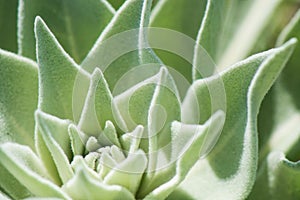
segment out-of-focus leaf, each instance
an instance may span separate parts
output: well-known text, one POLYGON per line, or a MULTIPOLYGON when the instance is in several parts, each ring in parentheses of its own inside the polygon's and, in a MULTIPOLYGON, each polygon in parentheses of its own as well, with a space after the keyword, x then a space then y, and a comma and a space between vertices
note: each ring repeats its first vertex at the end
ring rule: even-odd
POLYGON ((251 194, 248 199, 259 200, 270 199, 279 200, 283 199, 292 200, 300 198, 300 162, 292 162, 287 159, 284 154, 280 152, 274 151, 269 154, 265 162, 258 173, 258 177, 257 178, 256 183, 251 194))
POLYGON ((81 62, 84 58, 96 40, 98 36, 103 30, 115 12, 111 5, 104 0, 88 0, 84 1, 80 0, 63 0, 65 1, 55 0, 51 1, 45 0, 20 0, 19 4, 18 29, 18 50, 20 54, 35 60, 36 58, 36 52, 34 32, 33 30, 35 17, 40 16, 43 18, 57 37, 59 41, 76 62, 81 62))
POLYGON ((17 12, 18 0, 9 0, 11 1, 4 0, 0 0, 0 48, 3 49, 13 52, 17 52, 17 12))
MULTIPOLYGON (((263 29, 270 19, 270 17, 279 4, 281 0, 269 0, 263 1, 257 0, 253 1, 227 0, 223 1, 215 0, 208 0, 206 11, 205 15, 198 34, 196 51, 194 55, 197 55, 197 48, 200 49, 204 48, 216 63, 217 67, 217 71, 229 66, 234 63, 243 59, 251 52, 256 40, 258 39, 263 29)), ((195 77, 195 70, 202 68, 201 63, 202 57, 194 57, 194 79, 195 77)))
MULTIPOLYGON (((165 28, 174 30, 186 35, 192 39, 195 40, 200 27, 201 22, 203 17, 206 6, 207 0, 192 0, 188 1, 184 0, 160 0, 151 13, 151 17, 150 26, 153 27, 165 28)), ((191 82, 192 78, 192 64, 185 60, 187 58, 182 58, 175 54, 170 52, 163 51, 159 49, 155 51, 166 65, 173 68, 191 82)), ((187 45, 185 39, 174 41, 172 37, 161 35, 157 37, 163 37, 163 41, 169 41, 173 45, 168 45, 168 47, 172 46, 172 50, 174 48, 179 49, 175 52, 182 50, 185 46, 185 48, 190 48, 191 55, 195 45, 189 46, 187 45)))

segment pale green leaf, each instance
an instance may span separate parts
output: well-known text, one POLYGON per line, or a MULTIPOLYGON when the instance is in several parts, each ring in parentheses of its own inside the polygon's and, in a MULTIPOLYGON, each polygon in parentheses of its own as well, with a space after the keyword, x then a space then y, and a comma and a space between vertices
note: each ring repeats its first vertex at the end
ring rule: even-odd
MULTIPOLYGON (((162 176, 158 172, 156 180, 152 181, 151 184, 156 183, 158 187, 152 191, 147 195, 145 199, 160 199, 162 200, 168 197, 170 193, 174 191, 178 185, 182 182, 189 171, 192 167, 199 159, 205 146, 204 142, 205 144, 212 141, 206 141, 207 135, 219 135, 218 133, 222 130, 225 118, 224 112, 220 111, 212 116, 205 124, 201 125, 191 125, 185 124, 178 122, 173 122, 172 127, 172 156, 171 161, 168 167, 171 168, 174 163, 176 163, 175 171, 170 170, 169 173, 174 173, 168 181, 163 180, 162 176)), ((210 143, 205 145, 211 145, 210 143)), ((215 140, 219 139, 217 137, 215 140)), ((211 143, 214 145, 214 142, 211 143)))
POLYGON ((7 143, 0 146, 0 156, 1 164, 6 167, 7 170, 21 183, 35 196, 47 197, 51 196, 60 197, 65 199, 69 199, 67 195, 62 191, 61 191, 59 187, 55 185, 48 179, 49 175, 48 175, 45 167, 39 158, 34 154, 32 150, 27 147, 17 144, 11 143, 7 143))
MULTIPOLYGON (((259 116, 260 123, 259 124, 259 129, 262 134, 260 134, 260 162, 265 159, 269 152, 274 151, 280 151, 287 155, 290 158, 298 159, 300 131, 298 123, 299 121, 300 98, 299 91, 299 87, 300 83, 298 74, 300 73, 299 68, 299 59, 300 47, 297 45, 293 54, 288 62, 286 67, 281 74, 279 79, 276 83, 264 102, 261 113, 259 116), (263 121, 268 121, 268 123, 263 123, 263 121)), ((300 37, 300 11, 298 11, 290 22, 282 32, 278 38, 277 45, 280 45, 295 36, 299 41, 300 37)))
POLYGON ((71 142, 71 146, 73 155, 82 155, 84 154, 85 146, 84 148, 85 143, 84 138, 85 140, 84 134, 80 132, 74 124, 70 124, 68 128, 69 135, 71 142))
POLYGON ((104 127, 107 120, 111 121, 115 124, 121 129, 126 130, 127 128, 122 118, 119 113, 113 100, 113 97, 110 91, 106 81, 103 75, 100 70, 101 69, 96 68, 91 77, 90 86, 82 113, 78 126, 80 130, 81 130, 87 134, 93 136, 98 137, 101 131, 104 127))
POLYGON ((64 121, 38 110, 36 113, 36 119, 39 130, 48 149, 50 153, 55 164, 61 179, 63 183, 65 183, 72 178, 73 174, 70 163, 70 159, 72 158, 71 147, 70 140, 68 132, 68 127, 70 123, 69 121, 64 121))
POLYGON ((0 0, 0 48, 13 52, 16 52, 17 50, 17 12, 18 0, 9 0, 11 1, 4 0, 0 0))
MULTIPOLYGON (((203 17, 206 6, 207 0, 192 0, 188 1, 184 0, 160 0, 158 4, 154 8, 151 14, 150 26, 171 29, 177 31, 195 40, 203 17)), ((170 52, 156 50, 156 52, 165 64, 173 68, 191 82, 192 79, 192 64, 177 55, 175 55, 170 52)), ((176 42, 172 41, 176 38, 168 38, 168 36, 163 38, 166 41, 171 39, 172 44, 172 48, 176 48, 179 51, 187 46, 186 40, 176 40, 176 42)), ((193 51, 194 46, 188 46, 191 48, 190 52, 194 52, 193 51)), ((162 35, 158 37, 164 37, 162 35)), ((151 39, 150 42, 151 45, 151 39)))
MULTIPOLYGON (((238 61, 239 61, 248 56, 261 34, 263 29, 270 19, 276 8, 279 4, 281 0, 271 0, 263 1, 259 0, 251 1, 227 0, 223 1, 215 0, 208 0, 206 11, 198 34, 195 55, 197 55, 199 49, 204 48, 216 63, 218 71, 233 64, 238 61)), ((199 77, 195 74, 195 69, 200 69, 205 66, 201 66, 201 56, 195 56, 194 61, 194 79, 199 77)))
POLYGON ((133 153, 138 150, 141 140, 144 131, 144 127, 140 125, 138 125, 132 132, 123 134, 120 139, 120 140, 122 144, 123 149, 127 151, 129 153, 127 154, 133 153))
MULTIPOLYGON (((141 148, 146 152, 154 152, 162 146, 169 143, 170 139, 170 135, 169 133, 171 122, 174 120, 180 120, 180 103, 177 90, 173 80, 166 68, 162 67, 158 74, 138 84, 121 94, 115 97, 115 101, 130 131, 135 129, 137 125, 144 125, 144 136, 150 140, 141 140, 141 148)), ((154 155, 149 155, 151 161, 147 164, 152 168, 156 166, 157 160, 154 155)))
POLYGON ((145 154, 142 150, 137 150, 137 151, 130 154, 129 154, 127 158, 121 162, 116 166, 106 175, 104 179, 104 183, 111 185, 119 185, 124 187, 128 189, 131 193, 135 194, 138 189, 143 176, 143 174, 147 166, 147 158, 145 154))
POLYGON ((39 109, 45 112, 63 119, 73 119, 77 121, 78 116, 81 112, 88 87, 89 81, 89 75, 84 72, 80 68, 65 52, 41 18, 37 17, 35 23, 35 30, 37 42, 37 58, 39 66, 39 109), (77 96, 80 99, 73 100, 74 95, 72 91, 82 94, 77 96), (80 87, 76 87, 75 83, 78 79, 79 77, 81 81, 80 87), (72 108, 77 109, 77 110, 73 112, 72 108))
MULTIPOLYGON (((153 0, 147 0, 143 1, 139 0, 127 0, 121 7, 114 16, 111 21, 101 34, 97 41, 85 59, 82 64, 83 68, 92 73, 95 67, 99 67, 105 76, 111 89, 114 87, 122 76, 127 72, 131 70, 136 70, 144 64, 151 63, 160 63, 159 58, 155 55, 151 49, 147 48, 148 47, 145 29, 143 28, 148 26, 152 1, 153 0)), ((129 82, 135 84, 144 79, 158 72, 158 64, 152 64, 149 66, 144 66, 143 71, 138 75, 134 73, 134 78, 129 82)), ((128 85, 129 83, 124 83, 128 85)))
POLYGON ((66 51, 73 57, 76 62, 81 62, 85 57, 89 50, 114 14, 115 12, 111 5, 104 0, 69 0, 59 1, 37 0, 19 0, 18 27, 18 44, 19 54, 36 60, 36 53, 34 32, 33 30, 35 17, 40 16, 45 20, 60 42, 66 51))
POLYGON ((133 200, 135 199, 133 195, 127 190, 121 186, 113 185, 112 186, 104 184, 94 177, 88 174, 85 170, 81 169, 79 169, 76 173, 74 177, 66 184, 64 185, 63 190, 67 193, 74 199, 97 199, 100 197, 107 200, 123 199, 126 200, 133 200))
MULTIPOLYGON (((15 199, 19 199, 27 197, 31 195, 30 191, 15 178, 1 163, 0 165, 0 178, 1 176, 0 183, 0 192, 6 192, 4 193, 9 194, 10 197, 15 199)), ((0 196, 1 198, 1 194, 0 196)))
POLYGON ((275 151, 270 153, 267 158, 265 162, 258 173, 257 182, 254 187, 252 192, 248 199, 253 199, 257 200, 264 199, 270 199, 279 200, 283 199, 292 200, 300 198, 300 189, 299 191, 300 185, 300 162, 294 162, 290 161, 285 157, 283 153, 275 151))
MULTIPOLYGON (((235 65, 220 75, 223 80, 226 93, 226 121, 220 138, 211 152, 206 158, 199 161, 193 168, 179 189, 183 190, 194 198, 217 199, 241 199, 246 197, 250 192, 255 179, 258 158, 257 145, 257 136, 256 119, 261 101, 264 96, 271 86, 287 61, 296 43, 295 39, 288 42, 281 47, 271 50, 267 52, 255 55, 235 65)), ((207 94, 208 89, 202 86, 200 80, 194 83, 193 87, 197 94, 198 101, 197 104, 209 105, 211 103, 202 96, 207 94)), ((206 84, 210 85, 215 79, 207 80, 206 84)), ((193 106, 197 109, 197 105, 193 106)))
POLYGON ((11 141, 27 145, 34 149, 34 141, 33 137, 34 129, 34 112, 37 107, 38 93, 38 72, 36 63, 30 60, 0 49, 0 143, 11 141))
POLYGON ((101 146, 107 146, 116 145, 116 146, 121 148, 121 145, 119 140, 118 135, 114 126, 112 122, 110 121, 106 121, 105 126, 103 131, 98 138, 99 142, 103 145, 101 146))

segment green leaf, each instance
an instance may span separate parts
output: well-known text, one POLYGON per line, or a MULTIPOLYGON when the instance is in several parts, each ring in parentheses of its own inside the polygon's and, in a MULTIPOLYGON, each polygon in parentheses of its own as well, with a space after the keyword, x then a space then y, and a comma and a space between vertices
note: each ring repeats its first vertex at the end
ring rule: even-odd
POLYGON ((120 8, 119 7, 126 1, 124 0, 108 0, 111 4, 116 10, 120 8))
POLYGON ((107 185, 99 181, 99 180, 92 176, 88 174, 85 170, 81 169, 79 169, 76 173, 75 175, 68 183, 64 185, 63 190, 67 193, 74 199, 97 199, 100 197, 107 200, 121 199, 128 200, 133 200, 135 199, 133 195, 127 190, 124 188, 120 186, 114 185, 107 185))
POLYGON ((19 4, 18 29, 18 44, 19 54, 28 57, 32 59, 36 59, 34 30, 33 32, 34 21, 36 16, 41 16, 47 23, 67 52, 73 57, 76 62, 81 62, 84 58, 96 40, 98 36, 103 30, 116 11, 104 0, 85 0, 87 1, 77 0, 52 1, 44 0, 20 0, 19 4))
POLYGON ((132 132, 123 134, 120 139, 123 148, 121 148, 125 150, 129 153, 127 154, 133 153, 139 149, 140 144, 142 136, 144 131, 144 127, 140 125, 138 125, 132 132))
POLYGON ((47 171, 45 167, 39 158, 34 154, 32 150, 25 146, 13 143, 8 143, 0 145, 0 160, 2 165, 21 183, 35 196, 47 197, 52 196, 59 197, 65 199, 69 199, 65 193, 61 191, 59 187, 55 185, 49 180, 48 181, 49 176, 47 171))
POLYGON ((143 174, 147 166, 147 158, 145 154, 142 150, 136 150, 138 151, 128 154, 127 158, 116 166, 106 175, 104 179, 104 183, 111 185, 119 185, 124 187, 128 189, 131 193, 135 194, 139 188, 139 186, 143 176, 143 174))
POLYGON ((11 141, 27 145, 34 149, 34 112, 37 108, 38 92, 38 85, 37 66, 35 62, 12 53, 0 49, 0 143, 11 141))
MULTIPOLYGON (((252 50, 253 46, 262 33, 262 31, 281 0, 275 0, 262 1, 258 0, 252 1, 226 0, 228 1, 208 0, 208 2, 204 18, 199 31, 197 39, 197 43, 195 55, 197 55, 197 49, 202 49, 203 47, 216 63, 218 71, 248 56, 252 50)), ((194 79, 195 77, 195 70, 200 69, 205 66, 201 66, 201 57, 196 56, 194 59, 194 79)))
MULTIPOLYGON (((151 14, 150 27, 156 27, 165 28, 174 30, 186 35, 191 39, 195 40, 203 17, 207 1, 205 0, 192 0, 188 1, 184 0, 161 0, 154 8, 151 14)), ((191 82, 192 79, 192 64, 182 58, 179 55, 164 51, 157 50, 155 51, 166 65, 173 68, 191 82)), ((172 45, 167 46, 171 46, 179 51, 188 46, 185 40, 177 40, 174 43, 174 38, 166 36, 160 35, 165 41, 171 40, 172 45)), ((193 52, 194 44, 189 47, 191 52, 193 52)), ((151 39, 149 42, 151 43, 151 39)))
POLYGON ((127 128, 122 118, 119 113, 113 100, 113 97, 110 91, 106 81, 103 75, 100 70, 101 69, 96 68, 91 77, 90 86, 82 113, 78 126, 80 130, 89 135, 92 136, 98 137, 101 131, 104 127, 107 120, 111 121, 118 126, 123 130, 126 130, 127 128))
MULTIPOLYGON (((170 193, 174 191, 177 186, 183 181, 189 171, 192 167, 198 160, 204 147, 209 144, 204 144, 206 141, 207 135, 219 135, 218 133, 221 131, 224 123, 225 117, 224 113, 222 111, 218 111, 206 122, 202 125, 190 125, 177 122, 172 122, 172 156, 168 168, 171 168, 168 173, 174 173, 168 181, 163 180, 165 174, 157 174, 156 179, 152 180, 151 184, 157 184, 158 187, 152 191, 147 195, 145 199, 164 199, 168 197, 170 193), (172 169, 174 163, 176 163, 176 167, 174 171, 172 169)), ((216 140, 219 138, 215 138, 216 140)))
POLYGON ((70 161, 72 158, 71 147, 70 140, 68 132, 68 127, 71 122, 62 120, 42 112, 38 110, 36 113, 36 118, 37 124, 42 136, 45 143, 50 153, 55 164, 61 179, 63 183, 67 183, 66 182, 73 177, 73 172, 71 168, 70 161))
POLYGON ((139 67, 143 67, 143 64, 152 63, 156 63, 149 66, 145 66, 139 75, 135 74, 133 80, 131 80, 133 85, 157 73, 159 69, 158 66, 160 62, 159 58, 154 54, 147 43, 146 31, 143 28, 148 26, 152 0, 147 0, 143 1, 137 0, 129 0, 124 3, 104 30, 87 56, 82 63, 83 68, 90 72, 94 71, 94 67, 99 67, 105 76, 111 89, 113 88, 124 74, 131 70, 135 70, 139 67))
MULTIPOLYGON (((300 61, 299 57, 300 49, 299 44, 295 49, 293 55, 287 64, 287 68, 283 71, 280 81, 286 91, 287 90, 289 94, 292 98, 292 103, 297 107, 295 108, 300 109, 300 96, 298 86, 300 85, 300 81, 298 76, 297 75, 299 71, 299 61, 300 61)), ((297 38, 299 41, 300 37, 300 10, 298 10, 298 11, 290 22, 282 32, 278 39, 277 44, 281 45, 288 40, 293 37, 297 38)))
POLYGON ((41 18, 37 17, 35 23, 35 28, 37 43, 37 56, 39 67, 39 109, 45 112, 63 119, 73 119, 77 121, 82 108, 89 84, 89 75, 80 68, 65 52, 41 18), (76 87, 75 83, 80 80, 81 86, 76 87), (73 113, 72 108, 76 109, 73 113), (76 99, 73 103, 73 97, 76 99), (76 94, 79 99, 75 98, 76 94))
MULTIPOLYGON (((262 107, 261 115, 259 117, 260 121, 269 121, 269 123, 259 123, 259 129, 262 134, 260 136, 260 161, 263 161, 271 151, 280 151, 287 155, 288 158, 293 159, 298 159, 299 155, 299 136, 300 131, 298 127, 300 103, 299 87, 300 83, 299 78, 297 75, 299 71, 299 59, 300 47, 297 45, 293 54, 288 62, 286 67, 281 74, 279 79, 274 86, 265 102, 262 107)), ((285 42, 290 38, 295 37, 299 40, 300 38, 300 9, 282 32, 278 38, 277 45, 280 45, 285 42)))
POLYGON ((18 0, 12 0, 8 1, 4 0, 0 0, 0 31, 1 29, 0 36, 0 48, 13 52, 17 52, 17 28, 16 30, 17 24, 17 12, 18 0))
MULTIPOLYGON (((146 152, 154 152, 161 147, 169 143, 171 138, 169 133, 171 122, 174 120, 180 120, 180 102, 178 93, 176 87, 172 78, 166 69, 163 66, 158 74, 138 84, 119 95, 115 99, 116 104, 127 125, 128 129, 131 131, 135 129, 137 125, 144 125, 144 135, 147 139, 141 141, 141 148, 146 152)), ((154 154, 149 156, 151 157, 148 164, 153 168, 158 161, 154 154)))
POLYGON ((12 198, 17 199, 21 199, 27 197, 31 195, 30 191, 15 178, 1 163, 0 166, 0 178, 1 176, 0 183, 0 200, 1 198, 1 192, 5 192, 7 194, 12 198))
MULTIPOLYGON (((224 83, 226 94, 226 121, 220 138, 211 152, 206 158, 199 161, 193 168, 179 189, 187 193, 192 197, 197 199, 201 198, 210 199, 244 199, 250 192, 255 179, 258 158, 257 145, 257 136, 256 119, 262 99, 273 83, 290 56, 296 43, 295 39, 288 42, 281 47, 271 50, 267 52, 255 55, 231 67, 220 75, 224 83)), ((192 105, 196 111, 197 106, 210 105, 209 100, 205 99, 208 92, 207 87, 203 87, 204 82, 200 80, 194 83, 191 90, 196 91, 198 102, 188 102, 192 98, 187 97, 186 103, 192 105)), ((205 81, 208 86, 217 79, 209 79, 205 81)), ((208 113, 203 113, 205 117, 208 113)), ((208 112, 210 110, 202 110, 208 112)), ((172 196, 176 195, 176 191, 172 196)))
POLYGON ((84 148, 85 143, 84 138, 85 140, 84 134, 80 132, 74 124, 70 124, 68 128, 69 135, 71 142, 71 146, 73 155, 82 155, 84 154, 85 146, 84 148))
POLYGON ((275 151, 276 152, 271 152, 268 156, 266 161, 258 173, 257 182, 254 187, 249 199, 272 199, 276 200, 285 199, 291 200, 300 198, 300 189, 299 191, 300 183, 300 162, 293 162, 288 160, 283 153, 275 151))
POLYGON ((112 122, 110 121, 106 121, 105 126, 103 131, 98 138, 98 140, 102 146, 109 146, 114 145, 120 148, 121 148, 121 145, 119 140, 118 135, 114 126, 112 122))

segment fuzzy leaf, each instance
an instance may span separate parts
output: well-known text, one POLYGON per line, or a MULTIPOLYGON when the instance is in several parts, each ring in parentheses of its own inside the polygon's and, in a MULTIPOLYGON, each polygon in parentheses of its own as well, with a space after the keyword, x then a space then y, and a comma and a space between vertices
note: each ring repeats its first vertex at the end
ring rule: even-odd
POLYGON ((129 153, 127 154, 133 153, 138 150, 138 149, 140 145, 141 139, 143 134, 144 128, 143 126, 139 125, 133 130, 134 131, 129 133, 123 134, 120 139, 120 140, 122 144, 123 149, 124 149, 129 153))
POLYGON ((290 161, 285 157, 283 153, 275 151, 276 152, 271 152, 268 156, 266 161, 263 165, 258 173, 257 182, 254 187, 252 192, 248 199, 272 199, 277 200, 284 199, 291 200, 300 198, 300 189, 299 191, 300 183, 300 162, 294 162, 290 161))
POLYGON ((104 183, 111 185, 119 185, 124 187, 128 189, 131 193, 135 194, 138 189, 143 176, 143 174, 147 166, 147 158, 145 154, 142 150, 139 150, 131 154, 129 154, 127 158, 112 169, 111 170, 106 176, 104 180, 104 183))
MULTIPOLYGON (((180 104, 176 87, 172 78, 166 69, 163 66, 158 74, 138 84, 116 97, 115 98, 116 103, 130 131, 135 129, 137 125, 144 125, 144 133, 143 137, 148 138, 148 140, 141 140, 141 148, 146 152, 154 152, 161 147, 169 143, 170 139, 170 135, 168 134, 172 120, 180 120, 180 104)), ((149 168, 151 165, 151 170, 155 167, 158 162, 156 155, 154 154, 149 155, 149 168)))
POLYGON ((71 122, 61 120, 57 118, 37 110, 36 114, 36 118, 37 124, 42 136, 45 143, 50 153, 55 164, 61 179, 64 184, 73 176, 73 172, 70 165, 70 161, 69 161, 72 157, 71 149, 70 140, 68 133, 68 127, 71 122))
POLYGON ((17 28, 16 30, 17 24, 17 12, 18 0, 12 0, 8 1, 4 0, 0 0, 0 31, 1 29, 0 36, 0 48, 13 52, 17 52, 17 28))
POLYGON ((45 20, 62 45, 76 62, 81 62, 84 58, 98 37, 114 14, 114 9, 104 0, 86 0, 88 1, 78 0, 51 1, 45 0, 20 0, 19 4, 18 23, 18 44, 19 54, 28 57, 32 59, 36 59, 34 31, 33 30, 35 17, 40 16, 45 20))
POLYGON ((99 181, 99 180, 92 176, 88 174, 85 170, 81 169, 79 169, 76 173, 74 177, 65 185, 64 186, 63 190, 69 194, 73 199, 97 199, 100 197, 107 200, 121 199, 128 200, 134 200, 134 196, 127 190, 124 188, 120 186, 114 185, 107 185, 99 181))
POLYGON ((34 141, 33 137, 34 129, 34 112, 37 107, 38 80, 36 63, 30 60, 0 49, 0 143, 11 141, 27 145, 34 149, 34 141))
POLYGON ((85 147, 84 148, 85 143, 84 139, 84 134, 80 132, 74 124, 70 124, 68 128, 69 136, 70 136, 71 144, 72 151, 74 156, 77 155, 83 155, 85 147))
POLYGON ((159 169, 155 172, 155 176, 150 182, 145 184, 146 186, 143 191, 145 194, 149 193, 145 199, 164 199, 172 192, 173 192, 180 183, 185 177, 191 168, 198 160, 201 155, 201 151, 203 150, 204 142, 206 142, 207 135, 219 135, 218 132, 220 132, 222 128, 225 115, 221 110, 212 116, 205 124, 201 125, 190 125, 177 122, 172 122, 172 137, 171 148, 172 156, 168 164, 161 169, 159 169), (156 186, 157 188, 153 187, 156 186))
POLYGON ((111 121, 118 126, 123 130, 127 130, 127 128, 117 109, 115 104, 113 100, 113 97, 109 89, 106 81, 100 69, 95 69, 94 73, 92 74, 89 91, 87 96, 83 110, 82 115, 79 122, 79 128, 84 132, 89 135, 97 137, 102 129, 103 129, 107 120, 111 121))
POLYGON ((60 188, 55 185, 49 180, 47 180, 48 175, 46 169, 42 163, 36 155, 28 147, 17 144, 11 143, 7 143, 0 146, 0 160, 2 165, 21 183, 28 188, 32 195, 44 197, 54 196, 59 197, 66 199, 69 199, 67 195, 60 190, 60 188))
MULTIPOLYGON (((143 28, 148 26, 152 0, 147 0, 143 1, 137 0, 127 0, 117 12, 111 21, 102 33, 82 64, 83 68, 92 73, 95 67, 99 67, 105 76, 111 89, 113 88, 124 74, 130 70, 134 70, 143 64, 152 63, 161 63, 158 58, 148 46, 147 42, 146 33, 143 28)), ((149 66, 144 66, 143 70, 137 75, 135 72, 133 80, 130 81, 133 85, 158 72, 158 64, 152 64, 149 66)), ((129 83, 124 82, 127 86, 129 83)))
POLYGON ((102 145, 103 146, 108 146, 115 145, 120 148, 121 148, 121 145, 119 140, 118 135, 114 126, 112 122, 110 121, 106 121, 104 129, 102 133, 98 138, 98 139, 102 145))
POLYGON ((39 95, 39 109, 45 112, 63 119, 73 119, 77 121, 78 116, 81 112, 89 83, 89 76, 83 71, 80 68, 65 52, 41 18, 37 17, 35 23, 35 28, 37 43, 37 56, 39 67, 39 82, 40 86, 39 95), (72 90, 79 92, 82 96, 78 95, 79 99, 73 100, 74 95, 72 90), (78 79, 79 77, 81 81, 80 87, 76 87, 75 83, 78 79), (72 109, 73 107, 78 110, 74 111, 72 109))
MULTIPOLYGON (((220 138, 211 152, 206 158, 199 161, 193 168, 180 188, 194 198, 217 199, 241 199, 246 197, 250 192, 255 179, 256 169, 258 156, 257 147, 257 140, 256 119, 261 101, 264 96, 271 86, 291 54, 296 42, 294 38, 281 47, 271 50, 267 52, 255 55, 235 65, 220 75, 223 80, 226 93, 226 121, 220 138)), ((197 105, 210 105, 210 101, 206 99, 207 88, 202 86, 203 82, 200 80, 194 83, 193 87, 197 94, 198 101, 194 108, 197 109, 197 105)), ((210 85, 214 79, 207 80, 206 84, 210 85)), ((183 104, 190 104, 188 96, 186 100, 183 104)))

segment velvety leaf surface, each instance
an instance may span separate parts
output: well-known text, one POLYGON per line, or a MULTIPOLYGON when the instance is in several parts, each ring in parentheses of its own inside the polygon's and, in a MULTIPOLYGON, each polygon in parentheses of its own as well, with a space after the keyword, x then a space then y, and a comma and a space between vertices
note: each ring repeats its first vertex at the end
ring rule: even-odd
POLYGON ((13 52, 17 52, 17 12, 18 0, 9 0, 11 1, 4 0, 0 0, 0 48, 13 52))
POLYGON ((33 137, 34 129, 34 112, 37 107, 38 93, 38 75, 37 64, 30 60, 9 52, 0 49, 0 143, 11 141, 27 145, 34 149, 34 141, 33 137))
POLYGON ((169 173, 165 173, 166 169, 156 171, 156 177, 149 182, 149 186, 157 184, 157 188, 152 191, 150 187, 146 189, 151 192, 144 198, 148 200, 153 199, 166 199, 176 188, 183 180, 186 176, 189 171, 192 167, 198 160, 202 150, 205 145, 208 141, 206 139, 208 135, 215 135, 221 131, 225 117, 224 113, 221 110, 212 116, 205 124, 201 125, 191 125, 185 124, 178 122, 173 122, 172 127, 172 139, 171 148, 172 156, 169 165, 164 167, 170 168, 166 171, 169 173), (164 180, 167 176, 165 175, 169 175, 169 180, 164 180), (175 164, 176 166, 172 165, 175 164))
POLYGON ((12 143, 8 143, 0 145, 0 160, 2 165, 21 183, 34 195, 44 197, 54 196, 66 199, 69 199, 60 189, 49 180, 49 176, 45 167, 41 161, 33 152, 30 148, 18 144, 12 143))
POLYGON ((18 18, 18 50, 20 54, 35 60, 36 59, 34 30, 33 30, 35 17, 40 16, 43 18, 57 37, 59 41, 76 62, 81 62, 84 58, 101 32, 105 27, 114 14, 114 10, 106 0, 63 0, 65 1, 55 0, 51 1, 45 0, 20 0, 18 18))
POLYGON ((134 200, 134 198, 132 194, 127 190, 126 189, 121 187, 122 186, 112 185, 113 186, 103 184, 99 180, 94 177, 90 176, 85 170, 81 169, 79 169, 76 173, 74 177, 65 185, 63 189, 74 199, 96 199, 100 197, 104 199, 110 200, 119 199, 130 200, 134 200))
MULTIPOLYGON (((108 25, 102 33, 82 64, 83 68, 91 72, 93 71, 95 67, 99 67, 104 74, 112 91, 119 80, 130 70, 134 70, 134 78, 127 84, 124 80, 122 84, 131 85, 131 86, 151 76, 158 72, 160 60, 150 48, 144 49, 148 47, 146 33, 143 28, 148 26, 150 15, 152 0, 147 0, 143 1, 137 0, 128 0, 122 5, 108 25), (137 69, 142 66, 143 70, 138 73, 137 69), (155 63, 148 66, 143 66, 148 63, 155 63)), ((125 90, 129 88, 129 85, 125 90)))
POLYGON ((82 95, 83 95, 80 100, 76 99, 76 104, 75 108, 78 109, 82 108, 89 83, 89 75, 81 69, 63 49, 41 18, 37 17, 35 24, 35 29, 37 41, 37 56, 39 67, 39 108, 43 111, 63 119, 73 119, 77 121, 77 116, 79 111, 73 113, 73 92, 75 89, 81 91, 82 95), (78 77, 82 78, 80 88, 76 88, 74 85, 78 77))
POLYGON ((107 83, 102 73, 99 68, 96 68, 91 78, 89 90, 78 126, 84 132, 89 135, 97 137, 104 128, 107 121, 109 120, 118 127, 123 130, 127 130, 126 124, 120 115, 119 111, 117 110, 115 102, 113 101, 113 97, 110 91, 107 83))
MULTIPOLYGON (((244 199, 250 192, 253 184, 255 180, 258 154, 257 149, 257 136, 256 119, 261 101, 264 96, 287 61, 292 52, 296 42, 295 40, 291 40, 281 47, 259 54, 253 56, 233 66, 226 71, 220 74, 223 80, 226 93, 226 119, 224 127, 220 137, 216 145, 211 152, 205 159, 201 159, 194 167, 180 188, 191 195, 195 199, 203 198, 208 199, 244 199)), ((210 103, 207 87, 203 87, 204 81, 198 80, 192 85, 196 92, 198 100, 198 105, 209 105, 210 103)), ((183 104, 188 103, 190 98, 189 93, 183 104)), ((205 81, 209 86, 214 79, 205 81)), ((170 198, 176 198, 176 191, 170 198)), ((190 102, 192 106, 194 102, 190 102)))
POLYGON ((69 163, 72 158, 70 139, 68 133, 68 127, 70 123, 66 120, 61 120, 57 118, 37 110, 36 114, 36 120, 39 130, 48 149, 51 155, 51 159, 53 159, 60 177, 63 183, 67 183, 66 182, 73 177, 73 172, 69 163))

